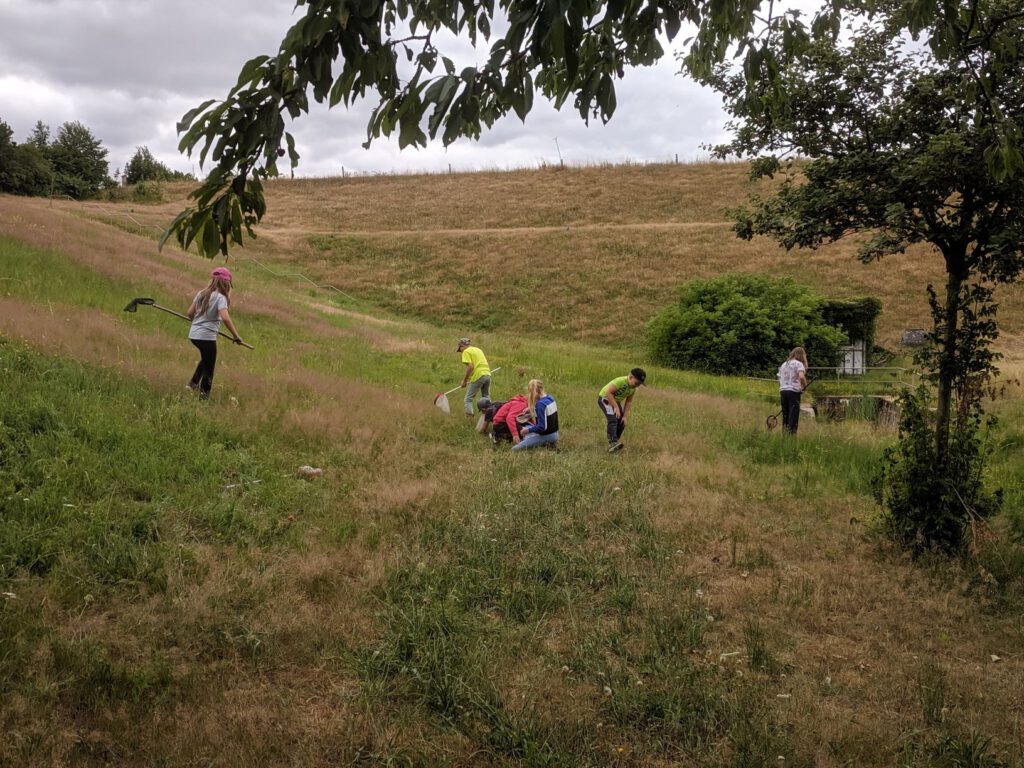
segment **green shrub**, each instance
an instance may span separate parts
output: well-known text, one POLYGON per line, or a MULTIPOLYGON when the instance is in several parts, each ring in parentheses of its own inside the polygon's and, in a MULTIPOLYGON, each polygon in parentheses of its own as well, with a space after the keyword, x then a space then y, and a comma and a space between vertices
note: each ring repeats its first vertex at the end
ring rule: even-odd
POLYGON ((159 181, 148 180, 142 181, 135 185, 132 192, 132 199, 137 202, 162 202, 164 199, 159 181))
POLYGON ((973 521, 987 519, 1000 509, 1002 501, 1002 491, 989 492, 985 487, 984 472, 988 452, 982 440, 980 408, 971 409, 958 417, 950 434, 949 445, 943 457, 938 457, 928 390, 922 386, 915 392, 906 391, 900 397, 901 413, 898 444, 886 450, 879 472, 874 481, 874 496, 883 509, 883 523, 887 534, 901 547, 919 555, 932 549, 954 554, 962 548, 967 530, 973 521))
POLYGON ((822 300, 789 279, 778 280, 762 275, 729 275, 709 280, 696 280, 681 286, 679 301, 658 313, 647 325, 649 346, 654 359, 664 365, 721 374, 746 375, 772 375, 793 347, 804 346, 812 365, 831 366, 838 362, 840 346, 847 342, 844 332, 823 322, 821 312, 822 300))

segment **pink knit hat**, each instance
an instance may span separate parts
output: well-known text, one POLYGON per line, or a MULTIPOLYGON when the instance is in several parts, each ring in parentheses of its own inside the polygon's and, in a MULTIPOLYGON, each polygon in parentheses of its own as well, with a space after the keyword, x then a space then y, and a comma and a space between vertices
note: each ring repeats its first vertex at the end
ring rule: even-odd
POLYGON ((214 278, 224 279, 228 281, 232 281, 232 275, 227 267, 219 267, 212 270, 211 276, 214 278))

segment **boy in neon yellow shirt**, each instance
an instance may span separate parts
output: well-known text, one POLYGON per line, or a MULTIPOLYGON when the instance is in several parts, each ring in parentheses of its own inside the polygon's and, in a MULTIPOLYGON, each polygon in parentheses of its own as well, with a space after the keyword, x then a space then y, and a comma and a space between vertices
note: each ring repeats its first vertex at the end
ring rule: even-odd
POLYGON ((598 398, 598 404, 606 418, 607 424, 608 449, 610 453, 617 452, 624 447, 620 440, 621 436, 624 431, 636 390, 645 383, 646 373, 642 368, 633 368, 627 376, 623 376, 613 379, 600 390, 598 398))
POLYGON ((466 415, 471 418, 474 414, 474 402, 478 393, 489 400, 489 388, 491 380, 491 371, 484 353, 478 347, 472 346, 469 337, 464 337, 459 340, 456 351, 461 353, 461 361, 467 365, 463 381, 460 386, 466 389, 464 408, 466 415))

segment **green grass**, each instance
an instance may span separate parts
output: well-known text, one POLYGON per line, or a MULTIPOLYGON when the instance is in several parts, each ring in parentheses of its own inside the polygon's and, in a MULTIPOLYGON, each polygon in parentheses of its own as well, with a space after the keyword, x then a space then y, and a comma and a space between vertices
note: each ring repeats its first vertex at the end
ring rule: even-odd
POLYGON ((114 323, 100 341, 120 338, 131 367, 97 345, 65 357, 0 338, 0 695, 4 700, 0 761, 17 765, 82 764, 695 765, 1013 765, 1019 756, 1006 692, 990 687, 985 658, 1018 644, 1022 577, 1021 400, 1001 401, 992 438, 992 480, 1006 489, 998 546, 930 573, 895 557, 874 537, 870 481, 882 451, 895 437, 860 421, 803 424, 797 440, 764 430, 764 417, 778 407, 742 380, 648 367, 622 454, 607 455, 595 396, 601 384, 645 361, 640 350, 558 341, 547 332, 472 331, 497 366, 495 394, 507 395, 539 376, 557 397, 564 427, 561 452, 494 452, 459 416, 443 417, 430 400, 463 374, 453 344, 464 326, 405 320, 382 325, 354 315, 316 313, 306 301, 375 315, 378 311, 246 277, 246 290, 262 310, 235 316, 256 353, 227 350, 211 404, 197 403, 179 386, 193 361, 181 322, 149 310, 123 316, 126 300, 162 290, 149 276, 104 277, 62 254, 0 238, 0 270, 8 296, 73 318, 83 307, 114 323), (295 467, 309 463, 327 468, 314 483, 295 478, 295 467), (964 628, 962 641, 935 645, 951 627, 964 628))

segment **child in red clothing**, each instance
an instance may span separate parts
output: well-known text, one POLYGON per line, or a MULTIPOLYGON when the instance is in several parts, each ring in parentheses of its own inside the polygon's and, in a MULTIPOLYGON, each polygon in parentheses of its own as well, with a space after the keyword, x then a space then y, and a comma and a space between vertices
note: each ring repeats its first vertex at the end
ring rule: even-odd
POLYGON ((515 395, 499 408, 493 419, 493 433, 495 442, 506 440, 511 441, 514 445, 520 442, 520 429, 531 421, 527 398, 523 395, 515 395))

